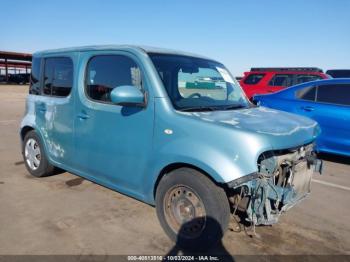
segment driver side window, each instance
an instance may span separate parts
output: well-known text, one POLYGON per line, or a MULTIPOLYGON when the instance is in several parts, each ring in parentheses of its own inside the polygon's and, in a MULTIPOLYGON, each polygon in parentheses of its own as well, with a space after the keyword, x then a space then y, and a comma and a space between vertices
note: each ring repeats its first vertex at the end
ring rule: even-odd
POLYGON ((121 55, 100 55, 98 56, 94 56, 89 62, 87 66, 86 87, 86 92, 87 96, 93 100, 99 101, 103 103, 111 103, 110 92, 115 88, 125 85, 130 85, 138 87, 140 89, 142 89, 142 81, 140 68, 137 65, 131 58, 121 55))

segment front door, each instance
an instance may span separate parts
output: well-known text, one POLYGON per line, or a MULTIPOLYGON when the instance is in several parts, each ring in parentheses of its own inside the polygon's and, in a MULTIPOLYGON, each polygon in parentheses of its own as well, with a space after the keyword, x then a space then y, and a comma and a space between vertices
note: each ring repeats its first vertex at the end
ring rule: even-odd
POLYGON ((150 94, 145 108, 130 106, 120 106, 112 103, 110 97, 111 89, 126 85, 132 85, 141 89, 144 93, 148 93, 147 82, 140 62, 130 54, 125 52, 115 52, 111 53, 98 53, 93 56, 83 53, 81 59, 81 75, 85 75, 85 79, 80 84, 76 104, 75 127, 75 145, 76 149, 75 164, 79 172, 91 179, 126 193, 137 196, 143 182, 142 179, 152 152, 152 146, 154 115, 154 105, 150 94))

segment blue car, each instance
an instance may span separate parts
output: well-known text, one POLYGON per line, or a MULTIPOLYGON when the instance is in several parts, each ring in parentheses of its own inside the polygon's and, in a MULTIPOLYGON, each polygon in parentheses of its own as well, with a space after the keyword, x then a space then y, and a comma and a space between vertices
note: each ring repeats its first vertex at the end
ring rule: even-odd
POLYGON ((294 86, 276 93, 268 95, 258 95, 252 99, 259 105, 290 112, 309 117, 317 121, 321 128, 321 134, 317 140, 317 149, 321 152, 350 156, 350 78, 346 79, 335 79, 314 81, 294 86))

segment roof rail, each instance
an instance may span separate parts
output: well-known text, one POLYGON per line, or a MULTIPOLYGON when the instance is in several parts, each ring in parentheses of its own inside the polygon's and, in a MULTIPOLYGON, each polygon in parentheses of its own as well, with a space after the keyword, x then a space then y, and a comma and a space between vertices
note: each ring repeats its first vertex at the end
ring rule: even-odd
POLYGON ((319 68, 313 67, 270 67, 260 68, 255 67, 257 68, 251 68, 251 71, 286 71, 306 71, 319 72, 323 73, 323 70, 319 68))

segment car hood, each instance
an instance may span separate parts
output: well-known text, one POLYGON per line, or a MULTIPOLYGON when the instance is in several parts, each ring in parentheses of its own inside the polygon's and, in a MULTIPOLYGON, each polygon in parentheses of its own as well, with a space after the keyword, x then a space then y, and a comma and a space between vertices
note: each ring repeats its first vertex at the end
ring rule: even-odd
POLYGON ((264 107, 254 107, 254 108, 235 110, 225 111, 199 112, 194 112, 190 114, 200 120, 227 127, 240 133, 245 132, 254 133, 267 141, 273 149, 280 149, 289 148, 312 142, 317 137, 320 132, 320 128, 316 122, 308 118, 293 114, 268 108, 264 107))

